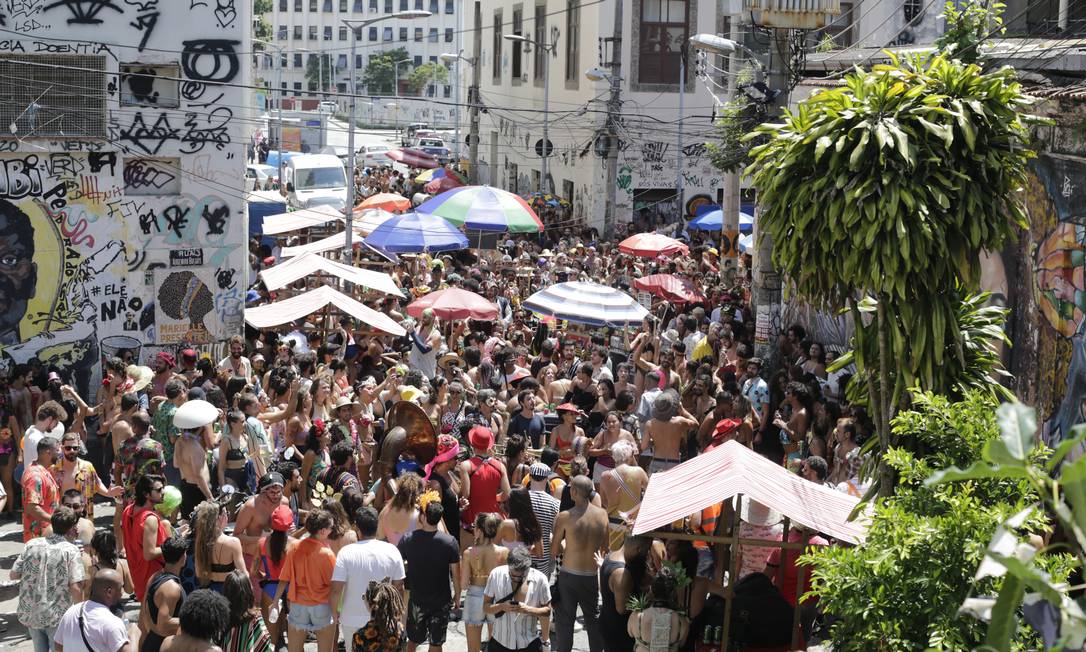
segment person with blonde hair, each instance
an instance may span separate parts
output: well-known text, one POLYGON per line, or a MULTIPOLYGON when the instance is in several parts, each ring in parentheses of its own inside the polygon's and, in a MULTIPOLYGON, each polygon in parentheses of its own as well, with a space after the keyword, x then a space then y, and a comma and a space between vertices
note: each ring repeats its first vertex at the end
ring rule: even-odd
POLYGON ((495 513, 481 513, 476 516, 474 524, 475 544, 464 551, 461 567, 461 585, 467 587, 463 615, 468 652, 481 652, 482 625, 489 620, 483 610, 483 595, 488 577, 493 569, 506 563, 509 550, 495 543, 502 520, 501 516, 495 513))

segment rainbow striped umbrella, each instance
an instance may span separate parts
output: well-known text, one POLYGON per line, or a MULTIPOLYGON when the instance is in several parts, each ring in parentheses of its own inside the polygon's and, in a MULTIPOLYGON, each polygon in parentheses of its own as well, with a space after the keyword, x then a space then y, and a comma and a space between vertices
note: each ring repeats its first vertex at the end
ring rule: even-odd
POLYGON ((513 193, 487 186, 464 186, 446 191, 418 206, 416 212, 430 214, 441 217, 456 225, 462 225, 469 229, 494 232, 527 233, 537 233, 543 230, 544 226, 534 211, 524 199, 513 193))

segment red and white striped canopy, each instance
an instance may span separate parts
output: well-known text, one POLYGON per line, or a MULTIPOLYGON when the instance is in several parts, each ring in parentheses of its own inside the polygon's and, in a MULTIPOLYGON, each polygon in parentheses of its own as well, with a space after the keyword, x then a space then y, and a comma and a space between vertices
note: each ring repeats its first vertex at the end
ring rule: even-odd
POLYGON ((742 494, 788 517, 795 522, 849 543, 861 543, 867 530, 862 516, 851 522, 846 519, 860 501, 855 497, 809 481, 752 451, 736 441, 730 441, 709 452, 702 454, 667 471, 652 474, 633 529, 633 535, 646 533, 693 514, 709 506, 742 494))

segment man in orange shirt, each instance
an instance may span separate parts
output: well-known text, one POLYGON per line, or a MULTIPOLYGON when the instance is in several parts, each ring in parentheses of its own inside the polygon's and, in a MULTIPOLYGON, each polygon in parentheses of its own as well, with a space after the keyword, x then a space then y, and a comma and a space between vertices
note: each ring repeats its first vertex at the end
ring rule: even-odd
POLYGON ((330 600, 332 576, 336 558, 328 543, 333 523, 331 514, 323 510, 313 510, 307 516, 304 525, 310 535, 289 549, 281 572, 279 586, 273 604, 278 605, 286 586, 290 586, 287 594, 291 604, 288 620, 288 647, 293 652, 301 652, 308 632, 314 632, 317 638, 318 652, 334 652, 336 630, 333 624, 330 600))

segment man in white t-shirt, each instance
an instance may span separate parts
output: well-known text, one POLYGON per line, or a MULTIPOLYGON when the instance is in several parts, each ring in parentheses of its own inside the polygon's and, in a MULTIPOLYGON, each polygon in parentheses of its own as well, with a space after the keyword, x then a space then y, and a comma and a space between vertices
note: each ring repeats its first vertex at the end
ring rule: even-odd
POLYGON ((62 421, 67 418, 66 410, 58 403, 54 401, 47 401, 38 408, 36 416, 36 422, 27 429, 23 436, 24 468, 29 468, 37 458, 37 445, 46 436, 51 436, 60 441, 65 431, 62 421))
POLYGON ((346 645, 350 647, 354 632, 366 625, 371 617, 364 598, 370 581, 390 580, 402 594, 404 587, 405 570, 401 555, 396 546, 376 539, 378 514, 372 507, 363 507, 353 516, 361 538, 359 541, 341 548, 337 556, 332 576, 332 584, 330 600, 333 612, 333 623, 339 625, 346 645))
POLYGON ((227 371, 233 376, 239 376, 245 378, 246 382, 251 382, 253 377, 251 361, 243 355, 245 347, 244 339, 239 335, 233 335, 229 341, 229 347, 230 355, 219 362, 217 369, 220 372, 227 371))
POLYGON ((110 611, 119 604, 123 596, 123 584, 121 575, 114 569, 101 569, 96 574, 91 582, 90 599, 70 606, 59 621, 53 641, 66 652, 134 652, 135 648, 130 641, 125 621, 110 611))

